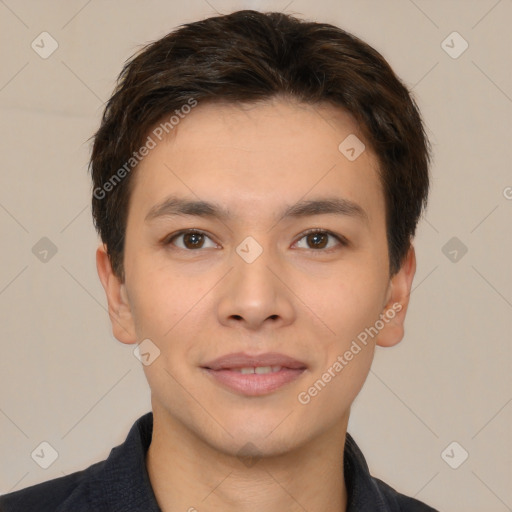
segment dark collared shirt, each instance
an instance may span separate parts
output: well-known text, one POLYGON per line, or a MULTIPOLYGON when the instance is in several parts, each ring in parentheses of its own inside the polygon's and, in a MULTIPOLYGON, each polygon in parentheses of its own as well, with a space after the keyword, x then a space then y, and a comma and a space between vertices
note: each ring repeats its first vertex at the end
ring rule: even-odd
MULTIPOLYGON (((161 512, 152 489, 145 463, 146 454, 152 438, 153 416, 151 412, 138 419, 131 429, 124 443, 114 448, 106 460, 92 465, 87 469, 29 487, 0 497, 0 512, 161 512)), ((438 512, 420 501, 398 493, 382 481, 371 476, 362 453, 351 436, 347 432, 344 453, 344 472, 348 498, 347 512, 438 512)))

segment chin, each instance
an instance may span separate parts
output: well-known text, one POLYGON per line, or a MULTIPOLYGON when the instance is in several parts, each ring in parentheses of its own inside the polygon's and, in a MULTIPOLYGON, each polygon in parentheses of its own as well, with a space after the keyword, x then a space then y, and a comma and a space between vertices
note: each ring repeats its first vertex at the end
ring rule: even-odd
POLYGON ((275 440, 272 442, 268 440, 262 441, 245 437, 243 438, 235 438, 226 446, 215 446, 215 449, 229 456, 239 458, 245 465, 250 466, 258 460, 264 458, 278 457, 292 451, 294 447, 290 440, 285 445, 281 442, 275 440))
POLYGON ((283 425, 276 427, 279 424, 274 421, 266 425, 238 425, 231 427, 224 425, 226 429, 232 436, 224 435, 220 443, 214 448, 231 456, 242 457, 270 457, 279 456, 292 451, 305 442, 303 430, 299 440, 283 425))

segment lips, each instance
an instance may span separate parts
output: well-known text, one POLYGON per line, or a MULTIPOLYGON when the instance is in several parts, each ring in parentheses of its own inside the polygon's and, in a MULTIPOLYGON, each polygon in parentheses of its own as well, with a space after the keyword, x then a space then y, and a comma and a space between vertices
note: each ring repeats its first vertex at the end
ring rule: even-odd
POLYGON ((216 359, 205 364, 202 368, 208 377, 225 388, 237 394, 255 397, 269 394, 296 380, 306 371, 307 367, 305 363, 291 357, 276 353, 267 353, 253 356, 243 353, 233 353, 216 359))
POLYGON ((258 355, 249 355, 242 352, 228 354, 218 358, 203 365, 203 368, 216 371, 221 370, 239 370, 245 368, 280 367, 290 369, 306 369, 307 365, 303 362, 288 356, 279 353, 271 352, 258 355))

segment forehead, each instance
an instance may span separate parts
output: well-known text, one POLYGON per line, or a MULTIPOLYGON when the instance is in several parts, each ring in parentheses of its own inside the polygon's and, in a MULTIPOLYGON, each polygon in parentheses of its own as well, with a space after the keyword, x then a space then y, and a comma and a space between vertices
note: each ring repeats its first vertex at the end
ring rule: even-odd
POLYGON ((230 156, 223 150, 230 149, 232 157, 237 158, 235 150, 257 153, 263 151, 269 156, 293 157, 300 154, 303 158, 306 150, 311 154, 311 158, 316 158, 320 152, 335 158, 340 156, 339 150, 340 136, 353 134, 362 140, 357 124, 350 114, 338 107, 323 103, 316 105, 306 104, 283 98, 274 98, 263 102, 243 104, 220 102, 201 104, 180 120, 169 133, 166 139, 177 152, 194 150, 194 158, 198 158, 206 151, 216 151, 224 159, 230 156))
POLYGON ((342 109, 326 104, 312 105, 274 99, 263 103, 251 104, 201 103, 175 124, 169 134, 159 142, 153 134, 156 145, 136 168, 131 204, 137 203, 137 210, 146 215, 149 210, 171 193, 198 199, 211 200, 227 204, 234 213, 244 211, 265 203, 267 208, 297 201, 310 195, 338 192, 340 196, 352 201, 384 206, 376 158, 364 142, 354 119, 342 109), (355 159, 350 160, 344 152, 347 139, 358 152, 364 147, 364 151, 355 159))

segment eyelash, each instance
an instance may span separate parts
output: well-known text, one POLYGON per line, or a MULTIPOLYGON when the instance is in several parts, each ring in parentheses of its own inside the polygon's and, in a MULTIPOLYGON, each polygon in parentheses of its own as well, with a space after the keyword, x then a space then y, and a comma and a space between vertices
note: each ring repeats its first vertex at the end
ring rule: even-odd
MULTIPOLYGON (((349 243, 347 239, 341 235, 338 235, 328 230, 316 228, 312 228, 302 233, 296 243, 311 234, 324 234, 333 237, 339 242, 340 246, 345 247, 349 245, 349 243)), ((171 245, 174 240, 179 237, 186 234, 196 234, 203 235, 211 239, 211 238, 206 232, 195 229, 186 229, 188 230, 183 230, 168 236, 163 241, 163 246, 171 245)), ((315 248, 305 249, 314 252, 331 252, 337 248, 335 246, 328 249, 313 249, 315 248)), ((203 248, 195 249, 184 249, 180 247, 175 247, 177 249, 189 252, 195 252, 203 248)))

